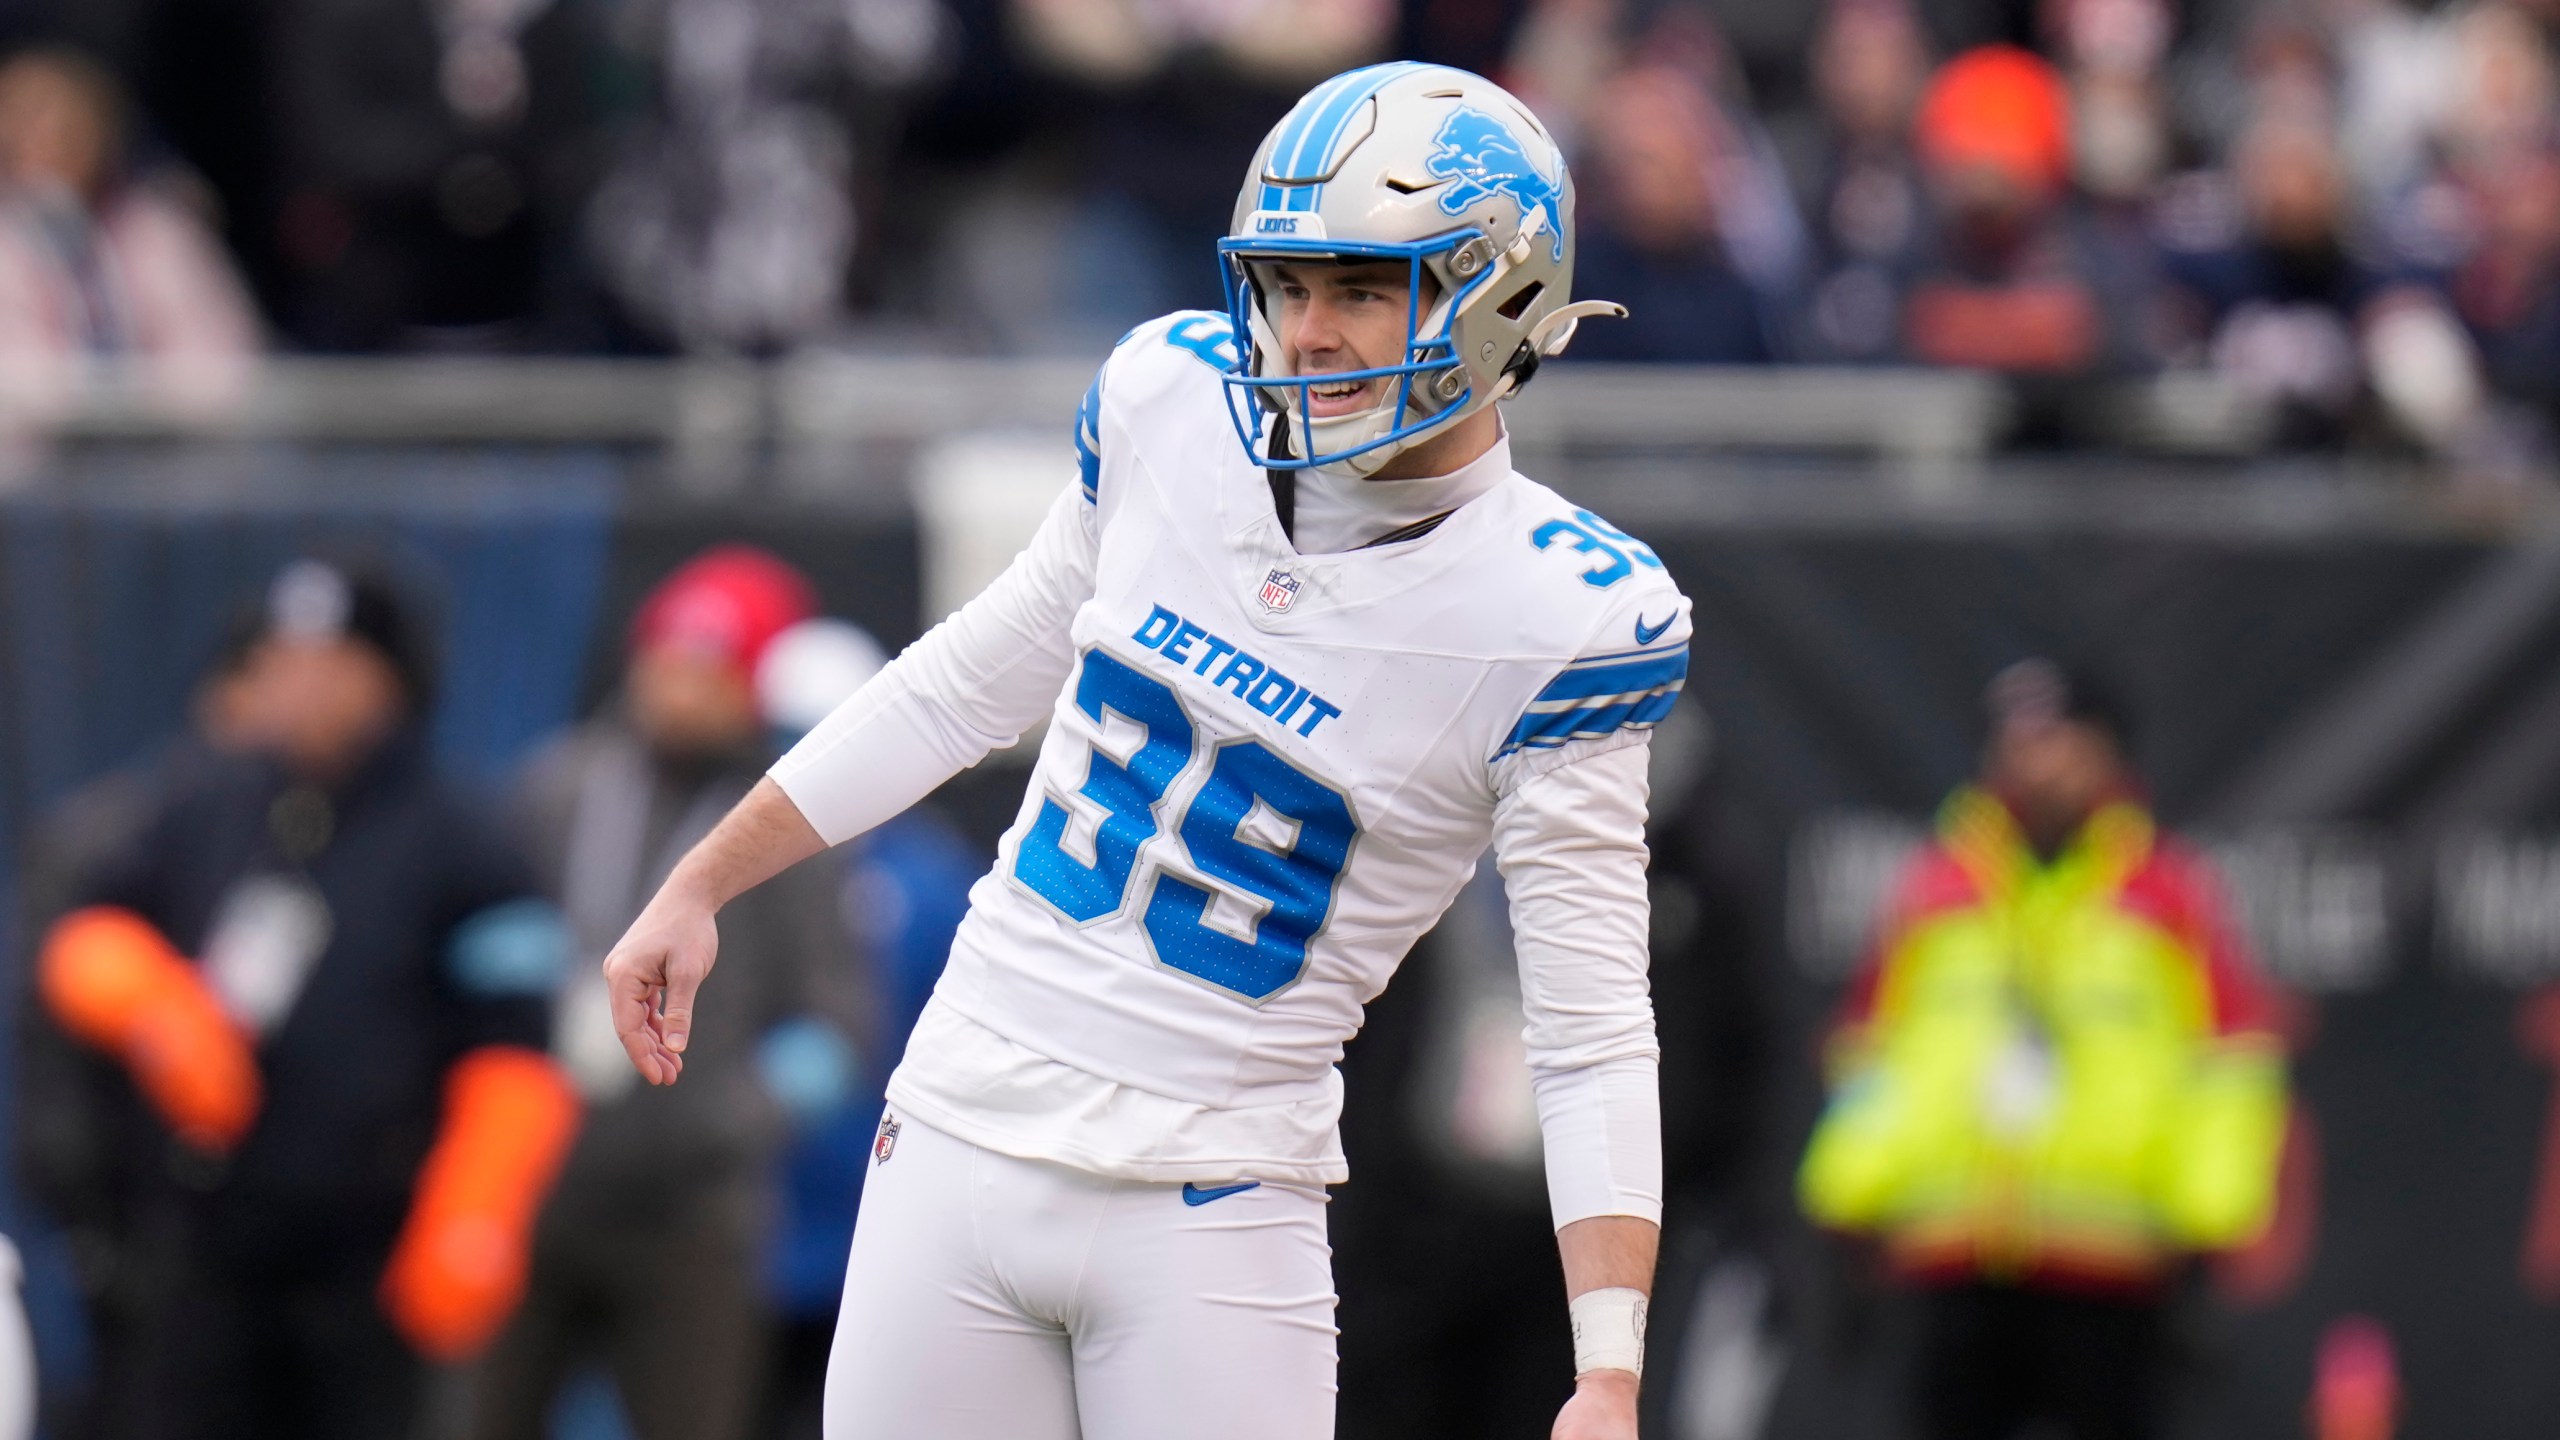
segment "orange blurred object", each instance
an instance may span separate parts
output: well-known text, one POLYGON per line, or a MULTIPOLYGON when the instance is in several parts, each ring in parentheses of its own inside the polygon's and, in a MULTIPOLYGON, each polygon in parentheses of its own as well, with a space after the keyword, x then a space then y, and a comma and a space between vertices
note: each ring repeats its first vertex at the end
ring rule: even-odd
POLYGON ((381 1284, 381 1301, 396 1327, 418 1352, 442 1363, 467 1359, 494 1339, 525 1291, 534 1223, 580 1124, 580 1103, 567 1077, 549 1057, 524 1048, 491 1046, 467 1054, 448 1072, 442 1128, 420 1174, 410 1212, 381 1284))
POLYGON ((2041 192, 2059 188, 2071 171, 2070 102, 2063 80, 2050 64, 2027 50, 2009 46, 1985 46, 1964 53, 1948 61, 1931 80, 1914 122, 1914 141, 1923 160, 1934 168, 1956 170, 1985 166, 1997 168, 2022 185, 2041 192))
POLYGON ((251 1039, 222 1006, 202 975, 157 929, 128 909, 93 907, 68 914, 50 930, 39 959, 39 990, 46 1007, 70 1034, 123 1060, 141 1092, 183 1142, 207 1152, 225 1153, 243 1138, 257 1116, 263 1094, 251 1039))

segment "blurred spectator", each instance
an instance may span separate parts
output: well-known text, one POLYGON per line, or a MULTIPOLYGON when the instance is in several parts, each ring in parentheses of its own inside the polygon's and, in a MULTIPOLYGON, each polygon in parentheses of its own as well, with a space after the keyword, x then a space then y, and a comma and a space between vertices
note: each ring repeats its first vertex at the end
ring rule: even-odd
MULTIPOLYGON (((87 1321, 92 1358, 89 1380, 77 1393, 46 1396, 47 1432, 74 1440, 104 1440, 136 1431, 146 1335, 159 1300, 154 1286, 166 1264, 154 1254, 168 1244, 175 1193, 159 1160, 159 1123, 120 1075, 118 1061, 73 1041, 30 994, 19 1013, 15 1129, 19 1180, 64 1234, 87 1321)), ((23 935, 40 936, 73 907, 96 870, 138 845, 161 810, 255 742, 258 700, 249 663, 257 635, 245 624, 224 646, 195 688, 187 728, 157 752, 78 789, 46 816, 25 856, 18 882, 23 935)))
POLYGON ((1221 305, 1215 266, 1204 261, 1229 223, 1246 163, 1276 119, 1313 84, 1343 69, 1386 58, 1397 18, 1394 0, 1003 0, 1001 10, 1037 103, 1026 152, 1002 174, 982 176, 954 222, 951 262, 936 277, 942 300, 995 347, 1089 352, 1143 319, 1177 308, 1221 305))
POLYGON ((1904 0, 1835 0, 1815 40, 1811 74, 1821 117, 1808 195, 1822 274, 1810 300, 1802 347, 1808 358, 1870 360, 1888 357, 1898 346, 1899 275, 1919 237, 1926 202, 1910 148, 1909 125, 1931 65, 1918 17, 1904 0))
POLYGON ((1915 122, 1915 138, 1934 212, 1920 249, 1903 314, 1904 349, 1911 358, 1929 363, 2028 373, 2078 374, 2130 357, 2129 324, 2142 267, 2116 264, 2070 202, 2071 116, 2063 81, 2049 64, 2020 49, 1986 46, 1948 61, 1931 82, 1915 122))
POLYGON ((1097 84, 1131 83, 1149 77, 1185 49, 1204 49, 1236 73, 1289 88, 1339 71, 1377 54, 1395 17, 1391 0, 1137 0, 1013 0, 1024 47, 1048 63, 1097 84))
POLYGON ((258 346, 257 322, 241 285, 207 222, 162 181, 129 168, 123 93, 102 69, 70 51, 25 51, 0 67, 0 366, 7 374, 6 403, 41 413, 64 400, 98 362, 135 361, 137 379, 158 399, 188 407, 218 406, 237 392, 258 346))
POLYGON ((2484 171, 2476 194, 2481 223, 2478 240, 2452 279, 2452 299, 2481 353, 2489 383, 2505 396, 2534 407, 2547 427, 2560 422, 2560 150, 2542 147, 2517 152, 2502 164, 2484 171))
POLYGON ((1618 73, 1594 102, 1585 142, 1590 185, 1581 209, 1575 279, 1577 292, 1618 301, 1630 307, 1628 320, 1587 330, 1573 352, 1580 359, 1759 364, 1775 358, 1769 330, 1779 297, 1764 296, 1733 262, 1722 223, 1750 159, 1711 97, 1689 74, 1666 66, 1646 66, 1618 73))
POLYGON ((2163 268, 2171 288, 2167 324, 2244 396, 2271 407, 2271 444, 2332 445, 2351 440, 2414 443, 2469 461, 2495 439, 2478 357, 2431 272, 2357 222, 2345 165, 2327 123, 2302 110, 2271 107, 2236 143, 2226 173, 2189 176, 2172 185, 2160 210, 2163 268))
POLYGON ((138 1437, 408 1437, 428 1360, 453 1360, 485 1345, 521 1289, 533 1214, 577 1123, 575 1094, 544 1055, 547 995, 566 950, 561 925, 507 845, 431 771, 421 726, 436 670, 420 616, 379 577, 305 560, 277 576, 242 668, 254 757, 211 765, 178 787, 137 831, 79 877, 39 956, 39 996, 55 1025, 108 1058, 151 1119, 124 1173, 154 1175, 167 1198, 163 1242, 137 1254, 153 1269, 130 1406, 113 1433, 138 1437))
POLYGON ((2071 98, 2073 175, 2082 192, 2106 202, 2135 205, 2145 200, 2170 161, 2170 123, 2161 72, 2175 28, 2175 17, 2165 0, 2045 0, 2045 26, 2066 75, 2071 98))
POLYGON ((1568 155, 1583 153, 1585 117, 1595 110, 1614 76, 1629 63, 1627 0, 1534 0, 1516 31, 1500 71, 1505 84, 1536 113, 1568 155))
POLYGON ((887 123, 862 124, 881 98, 917 84, 941 61, 949 23, 939 0, 644 0, 617 16, 612 38, 627 63, 655 82, 650 103, 622 119, 609 166, 585 215, 586 242, 624 311, 657 339, 686 352, 769 354, 825 337, 843 323, 861 216, 857 202, 861 143, 886 143, 887 123))
POLYGON ((2164 1299, 2186 1256, 2247 1243, 2269 1219, 2285 1110, 2283 1059, 2273 1020, 2207 861, 2156 831, 2126 756, 2124 712, 2089 676, 2033 659, 2001 671, 1987 694, 1991 730, 1979 781, 1947 800, 1936 837, 1903 872, 1831 1049, 1834 1090, 1799 1173, 1803 1204, 1823 1224, 1878 1237, 1898 1274, 1922 1289, 1924 1322, 1911 1421, 1922 1440, 2008 1440, 2041 1420, 2075 1440, 2132 1440, 2160 1434, 2164 1299))
POLYGON ((2386 278, 2348 239, 2347 183, 2331 136, 2304 120, 2270 117, 2243 136, 2230 170, 2228 202, 2197 195, 2188 205, 2233 211, 2226 220, 2191 214, 2169 229, 2165 272, 2181 298, 2193 307, 2192 322, 2212 365, 2245 393, 2276 405, 2282 418, 2282 439, 2295 444, 2337 440, 2364 388, 2357 325, 2386 287, 2386 278))
POLYGON ((273 318, 300 346, 324 350, 492 351, 539 347, 578 337, 551 329, 553 312, 574 309, 568 251, 574 211, 592 182, 589 99, 614 92, 620 78, 592 60, 590 5, 539 0, 278 0, 253 7, 271 80, 264 98, 274 142, 273 214, 261 218, 276 248, 273 318))
POLYGON ((2543 22, 2520 7, 2491 0, 2458 11, 2451 21, 2447 70, 2441 101, 2446 110, 2438 127, 2442 143, 2459 169, 2549 143, 2560 125, 2560 82, 2543 22))
POLYGON ((660 583, 635 616, 620 703, 549 747, 531 766, 523 791, 526 825, 547 886, 569 916, 579 955, 556 999, 560 1052, 589 1103, 589 1120, 539 1224, 528 1299, 478 1375, 471 1432, 479 1440, 539 1440, 561 1385, 581 1361, 604 1360, 638 1433, 653 1440, 744 1440, 760 1397, 771 1324, 761 1293, 761 1265, 775 1204, 775 1161, 791 1126, 832 1119, 856 1087, 859 983, 829 866, 802 866, 732 903, 720 915, 722 992, 703 1003, 680 1087, 643 1086, 613 1032, 598 964, 667 872, 759 780, 775 754, 756 700, 756 664, 779 634, 809 617, 813 599, 805 578, 765 552, 731 545, 705 552, 660 583))

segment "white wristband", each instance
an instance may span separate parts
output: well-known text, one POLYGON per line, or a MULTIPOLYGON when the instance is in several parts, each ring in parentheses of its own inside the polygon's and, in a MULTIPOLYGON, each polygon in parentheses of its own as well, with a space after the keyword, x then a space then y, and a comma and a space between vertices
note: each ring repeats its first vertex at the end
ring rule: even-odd
POLYGON ((1589 1291, 1570 1300, 1576 1376, 1600 1369, 1622 1369, 1641 1377, 1648 1304, 1646 1294, 1633 1288, 1618 1287, 1589 1291))

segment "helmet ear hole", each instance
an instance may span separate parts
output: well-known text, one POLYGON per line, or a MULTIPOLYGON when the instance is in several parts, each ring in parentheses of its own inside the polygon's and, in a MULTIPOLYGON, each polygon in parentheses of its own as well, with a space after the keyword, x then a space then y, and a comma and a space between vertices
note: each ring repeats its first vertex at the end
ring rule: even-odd
POLYGON ((1533 280, 1508 298, 1498 307, 1497 312, 1504 319, 1517 322, 1543 292, 1545 287, 1542 281, 1533 280))

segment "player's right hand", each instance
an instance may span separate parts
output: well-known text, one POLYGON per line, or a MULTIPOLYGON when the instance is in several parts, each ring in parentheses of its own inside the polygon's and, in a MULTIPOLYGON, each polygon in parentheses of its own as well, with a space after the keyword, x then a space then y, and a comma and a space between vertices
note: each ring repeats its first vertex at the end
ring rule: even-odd
POLYGON ((658 892, 605 959, 603 967, 615 1029, 637 1071, 652 1084, 671 1085, 680 1077, 698 989, 715 963, 718 943, 714 907, 668 886, 658 892))
POLYGON ((1637 1376, 1627 1371, 1606 1369, 1587 1372, 1577 1378, 1576 1392, 1561 1411, 1551 1433, 1552 1440, 1637 1440, 1637 1376))

